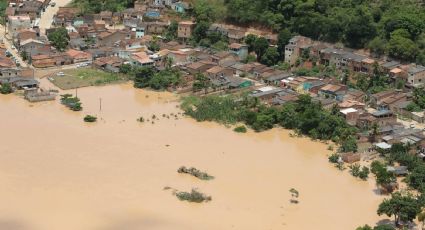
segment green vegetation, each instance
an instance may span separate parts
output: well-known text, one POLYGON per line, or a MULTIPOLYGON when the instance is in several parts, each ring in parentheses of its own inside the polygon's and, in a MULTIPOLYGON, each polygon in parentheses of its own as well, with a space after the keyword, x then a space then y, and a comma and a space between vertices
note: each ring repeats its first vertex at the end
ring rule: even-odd
POLYGON ((212 200, 211 196, 208 196, 202 193, 197 191, 196 189, 192 189, 191 192, 178 192, 175 194, 177 197, 179 199, 183 201, 195 202, 196 203, 208 202, 212 200))
POLYGON ((96 122, 97 121, 97 117, 95 116, 90 115, 86 115, 84 118, 84 121, 90 123, 96 122))
POLYGON ((76 69, 63 70, 64 76, 52 76, 52 83, 64 90, 92 86, 102 85, 115 83, 124 82, 128 80, 128 76, 121 74, 106 72, 98 69, 90 68, 74 68, 76 69))
POLYGON ((268 107, 260 103, 258 99, 248 96, 237 97, 233 96, 227 96, 223 97, 215 96, 209 96, 201 98, 191 97, 184 98, 181 106, 185 113, 198 121, 214 121, 226 124, 234 124, 238 122, 242 122, 256 131, 262 131, 270 129, 277 125, 289 129, 294 129, 300 134, 309 136, 314 139, 325 140, 332 140, 340 145, 340 150, 344 152, 357 152, 356 140, 354 136, 356 129, 348 125, 343 118, 338 115, 325 110, 319 103, 313 102, 311 97, 307 95, 301 95, 296 103, 288 103, 280 107, 268 107))
POLYGON ((419 112, 425 109, 425 91, 424 89, 416 88, 413 91, 413 101, 408 105, 407 110, 412 111, 419 112))
POLYGON ((6 0, 0 0, 0 24, 4 25, 5 23, 5 11, 8 6, 8 1, 6 0))
POLYGON ((405 222, 409 221, 409 222, 413 221, 416 217, 421 211, 421 206, 417 199, 410 194, 401 194, 400 192, 396 192, 391 194, 391 198, 385 199, 379 206, 378 210, 377 212, 379 216, 384 214, 390 217, 394 216, 394 222, 397 227, 401 221, 405 222))
POLYGON ((81 105, 80 99, 77 97, 73 97, 73 95, 71 94, 63 94, 65 95, 61 95, 61 99, 60 99, 62 104, 68 107, 70 110, 75 111, 80 111, 83 109, 81 105))
POLYGON ((199 179, 204 180, 209 180, 214 179, 214 177, 193 167, 189 168, 187 168, 184 166, 183 166, 178 169, 178 173, 182 173, 189 174, 199 179))
POLYGON ((48 38, 51 43, 54 47, 60 51, 64 51, 67 47, 70 39, 67 31, 66 28, 62 27, 58 28, 53 32, 48 35, 48 38))
POLYGON ((225 5, 227 12, 225 17, 228 21, 244 25, 260 23, 278 32, 288 29, 290 33, 295 33, 316 39, 334 43, 341 42, 350 47, 355 48, 369 47, 377 55, 388 54, 393 57, 424 64, 425 54, 425 13, 424 6, 421 1, 407 0, 392 1, 384 0, 380 1, 334 0, 324 0, 306 1, 302 0, 286 1, 262 0, 227 0, 225 5))
POLYGON ((335 153, 331 154, 328 158, 329 162, 334 164, 338 163, 340 157, 339 154, 335 153))
POLYGON ((13 90, 12 86, 8 83, 3 83, 0 87, 0 93, 3 94, 9 94, 13 92, 13 90))
POLYGON ((373 228, 368 225, 364 225, 366 226, 356 228, 356 230, 395 230, 395 228, 393 226, 389 225, 380 225, 376 226, 373 228))
POLYGON ((233 129, 235 132, 242 133, 246 133, 247 132, 247 128, 246 127, 242 125, 243 126, 238 126, 233 129))
POLYGON ((380 186, 386 187, 390 185, 392 183, 396 182, 396 179, 394 174, 389 172, 386 170, 386 166, 382 163, 378 161, 373 161, 371 165, 371 171, 375 176, 377 185, 380 186))
POLYGON ((164 70, 157 72, 151 67, 136 67, 131 69, 130 74, 134 76, 134 88, 151 88, 155 90, 164 90, 170 87, 175 87, 179 85, 182 81, 181 74, 179 70, 175 69, 168 68, 168 67, 164 70))
POLYGON ((71 6, 79 8, 81 12, 81 15, 93 13, 99 13, 102 11, 107 11, 118 12, 128 8, 133 7, 133 2, 135 1, 129 0, 118 1, 112 0, 72 0, 74 1, 70 4, 71 6))
POLYGON ((358 164, 356 163, 349 166, 351 175, 355 177, 357 177, 363 180, 366 180, 368 178, 369 172, 370 172, 368 167, 364 166, 362 167, 358 164))
POLYGON ((142 123, 146 120, 142 117, 139 117, 137 120, 138 122, 142 123))

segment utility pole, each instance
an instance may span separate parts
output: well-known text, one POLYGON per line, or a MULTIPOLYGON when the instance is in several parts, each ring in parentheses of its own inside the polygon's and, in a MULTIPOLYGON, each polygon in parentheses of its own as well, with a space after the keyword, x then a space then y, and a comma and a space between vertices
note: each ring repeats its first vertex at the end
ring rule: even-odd
POLYGON ((78 98, 78 86, 76 89, 75 95, 76 93, 76 98, 78 98))
POLYGON ((102 98, 99 98, 99 111, 103 110, 102 109, 102 98))

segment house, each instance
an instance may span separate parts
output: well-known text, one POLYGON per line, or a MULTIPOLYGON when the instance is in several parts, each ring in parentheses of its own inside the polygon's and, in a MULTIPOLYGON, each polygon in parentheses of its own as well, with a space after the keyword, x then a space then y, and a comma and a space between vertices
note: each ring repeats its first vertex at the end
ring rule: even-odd
POLYGON ((274 72, 270 72, 272 73, 263 79, 266 84, 275 85, 279 86, 282 84, 282 80, 295 76, 291 73, 287 72, 276 71, 274 72))
POLYGON ((366 106, 365 103, 359 102, 360 101, 350 100, 346 100, 338 104, 338 106, 340 109, 344 109, 353 108, 357 110, 364 110, 366 106))
POLYGON ((388 91, 384 91, 371 95, 370 99, 370 103, 372 107, 376 108, 380 101, 387 97, 389 97, 398 93, 394 90, 386 90, 388 91))
POLYGON ((25 1, 17 7, 15 11, 15 15, 26 15, 30 17, 33 22, 36 18, 40 18, 40 15, 43 10, 43 2, 39 1, 25 1))
POLYGON ((408 70, 407 68, 408 78, 408 84, 415 87, 424 85, 425 79, 425 67, 420 65, 413 64, 409 66, 408 70))
POLYGON ((161 15, 159 10, 158 9, 154 9, 151 8, 147 9, 144 15, 145 18, 150 18, 152 20, 156 20, 154 19, 158 20, 159 19, 161 15))
POLYGON ((34 29, 31 29, 27 30, 23 30, 19 31, 16 35, 16 39, 14 40, 14 44, 15 44, 18 49, 22 40, 23 41, 29 39, 37 39, 38 35, 37 31, 33 30, 34 29))
POLYGON ((209 69, 205 72, 206 76, 210 78, 211 79, 217 79, 221 77, 229 76, 233 76, 233 70, 230 68, 226 68, 219 66, 215 66, 209 69))
POLYGON ((8 19, 8 25, 7 27, 8 33, 12 35, 12 37, 14 37, 22 30, 28 30, 32 28, 32 25, 31 20, 29 16, 9 16, 8 19))
POLYGON ((185 39, 191 38, 193 30, 196 24, 195 22, 189 21, 180 21, 178 25, 178 38, 185 39))
POLYGON ((333 84, 328 84, 318 90, 318 95, 327 98, 331 98, 335 99, 339 101, 342 101, 343 97, 345 94, 348 88, 346 85, 338 84, 339 85, 333 84))
POLYGON ((249 94, 252 97, 257 98, 266 102, 271 103, 273 102, 273 98, 274 98, 281 92, 285 90, 281 88, 277 88, 268 86, 269 87, 263 87, 256 90, 255 90, 249 94))
POLYGON ((124 60, 120 58, 115 56, 110 56, 112 57, 104 57, 96 59, 93 63, 93 66, 100 69, 111 72, 118 73, 120 68, 125 62, 124 60))
POLYGON ((404 93, 398 92, 396 93, 384 98, 377 103, 377 108, 380 110, 388 110, 395 111, 395 108, 397 104, 407 101, 407 95, 404 93))
POLYGON ((108 25, 112 26, 113 22, 112 19, 113 13, 110 11, 101 11, 99 15, 101 20, 108 24, 108 25))
POLYGON ((197 62, 191 63, 190 65, 186 66, 186 68, 189 73, 194 75, 198 73, 203 73, 210 69, 217 64, 209 61, 199 61, 197 62))
POLYGON ((345 108, 340 110, 341 115, 344 117, 347 122, 348 123, 352 125, 356 124, 357 120, 359 117, 359 111, 357 109, 353 108, 345 108))
POLYGON ((377 125, 380 126, 384 126, 394 124, 397 122, 397 118, 395 114, 391 111, 387 110, 381 110, 373 113, 372 114, 372 115, 375 119, 375 123, 379 124, 377 125))
POLYGON ((80 11, 78 8, 70 7, 59 7, 58 12, 54 15, 53 20, 53 25, 60 26, 66 26, 66 24, 72 24, 73 20, 79 12, 80 11))
POLYGON ((0 84, 9 83, 13 87, 17 89, 33 88, 37 88, 39 84, 40 83, 36 80, 31 78, 13 77, 9 77, 7 78, 0 78, 0 84))
POLYGON ((50 49, 50 45, 47 45, 43 42, 38 40, 32 39, 28 39, 21 42, 20 45, 19 49, 21 53, 24 52, 28 55, 30 56, 37 55, 45 53, 49 53, 51 48, 50 49))
POLYGON ((123 30, 118 30, 114 31, 108 31, 102 32, 97 36, 98 42, 96 43, 100 46, 112 47, 116 46, 115 47, 119 46, 119 43, 124 40, 126 39, 130 39, 130 35, 127 31, 123 30))
POLYGON ((233 43, 229 45, 229 48, 230 52, 238 56, 239 58, 239 60, 245 60, 247 58, 248 54, 248 46, 243 44, 237 43, 233 43))
POLYGON ((312 44, 312 40, 309 38, 301 36, 295 36, 289 40, 289 42, 285 47, 285 62, 288 63, 292 65, 296 63, 301 54, 301 50, 304 46, 312 44))
POLYGON ((239 28, 229 28, 228 31, 227 36, 229 40, 230 43, 242 43, 245 37, 246 31, 245 29, 239 28))
POLYGON ((188 10, 192 8, 192 5, 189 3, 184 1, 181 1, 171 4, 171 8, 175 11, 179 13, 184 13, 188 10))
POLYGON ((137 66, 143 67, 148 66, 154 66, 155 62, 151 59, 150 58, 146 53, 147 52, 137 52, 139 53, 135 53, 130 56, 130 61, 132 65, 137 66))
POLYGON ((82 51, 71 49, 70 49, 65 53, 72 59, 72 63, 80 63, 84 62, 87 63, 91 63, 93 59, 92 55, 90 53, 82 51))
POLYGON ((283 89, 282 91, 278 92, 274 98, 272 100, 272 104, 275 105, 283 105, 290 102, 295 102, 298 100, 299 94, 296 92, 290 89, 283 89))
POLYGON ((156 21, 154 22, 144 22, 145 30, 147 34, 161 35, 162 34, 165 32, 169 25, 169 23, 168 22, 164 22, 156 21))

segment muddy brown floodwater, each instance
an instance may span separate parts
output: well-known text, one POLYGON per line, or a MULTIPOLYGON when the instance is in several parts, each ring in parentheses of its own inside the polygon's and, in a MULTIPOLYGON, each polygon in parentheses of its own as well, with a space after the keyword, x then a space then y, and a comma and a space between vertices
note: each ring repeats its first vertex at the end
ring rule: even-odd
POLYGON ((382 198, 374 193, 375 183, 356 180, 346 172, 342 173, 328 163, 326 145, 301 138, 291 138, 288 131, 277 129, 262 133, 239 134, 218 124, 208 123, 198 123, 188 118, 163 118, 162 114, 179 113, 178 102, 172 94, 135 90, 129 84, 85 88, 77 91, 84 108, 83 112, 70 112, 57 101, 41 103, 31 105, 16 95, 0 96, 0 229, 15 230, 189 230, 268 230, 287 229, 296 230, 323 229, 330 230, 353 229, 362 224, 375 224, 379 219, 375 210, 382 198), (162 189, 167 186, 186 191, 196 188, 213 197, 210 203, 194 204, 180 201, 167 190, 162 189), (203 181, 175 172, 181 166, 193 166, 214 176, 215 180, 203 181), (300 193, 300 204, 290 204, 290 188, 296 188, 300 193), (136 122, 139 115, 149 119, 154 113, 159 119, 153 124, 136 122), (82 118, 87 114, 97 115, 100 119, 94 124, 85 124, 82 118), (100 110, 100 97, 103 102, 100 110))

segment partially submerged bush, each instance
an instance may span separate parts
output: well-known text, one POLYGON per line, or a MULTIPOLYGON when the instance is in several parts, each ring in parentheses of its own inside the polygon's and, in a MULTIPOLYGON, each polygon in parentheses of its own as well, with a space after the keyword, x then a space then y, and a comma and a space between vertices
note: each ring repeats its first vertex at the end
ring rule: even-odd
POLYGON ((79 98, 77 97, 73 97, 73 95, 71 94, 63 94, 65 95, 61 95, 61 99, 60 99, 62 104, 68 107, 70 110, 75 111, 81 111, 82 109, 81 103, 79 98))
POLYGON ((3 83, 0 88, 0 93, 3 94, 9 94, 13 92, 13 90, 12 86, 8 83, 3 83))
POLYGON ((142 123, 146 120, 142 117, 140 117, 137 119, 137 121, 142 123))
POLYGON ((178 173, 182 173, 189 174, 198 178, 202 180, 209 180, 214 179, 214 177, 193 167, 189 168, 187 168, 184 166, 183 166, 178 169, 178 173))
POLYGON ((84 121, 87 122, 96 122, 97 121, 97 117, 91 115, 87 115, 84 117, 84 121))
POLYGON ((208 202, 212 200, 211 196, 208 196, 202 193, 197 191, 196 189, 192 189, 190 193, 188 192, 178 192, 175 194, 178 199, 184 201, 195 202, 197 203, 208 202))
POLYGON ((339 157, 339 154, 335 153, 334 153, 328 157, 329 162, 334 163, 338 163, 340 155, 339 157))
POLYGON ((247 128, 246 127, 242 125, 243 126, 239 126, 235 128, 234 127, 234 131, 240 133, 246 133, 247 132, 247 128))

